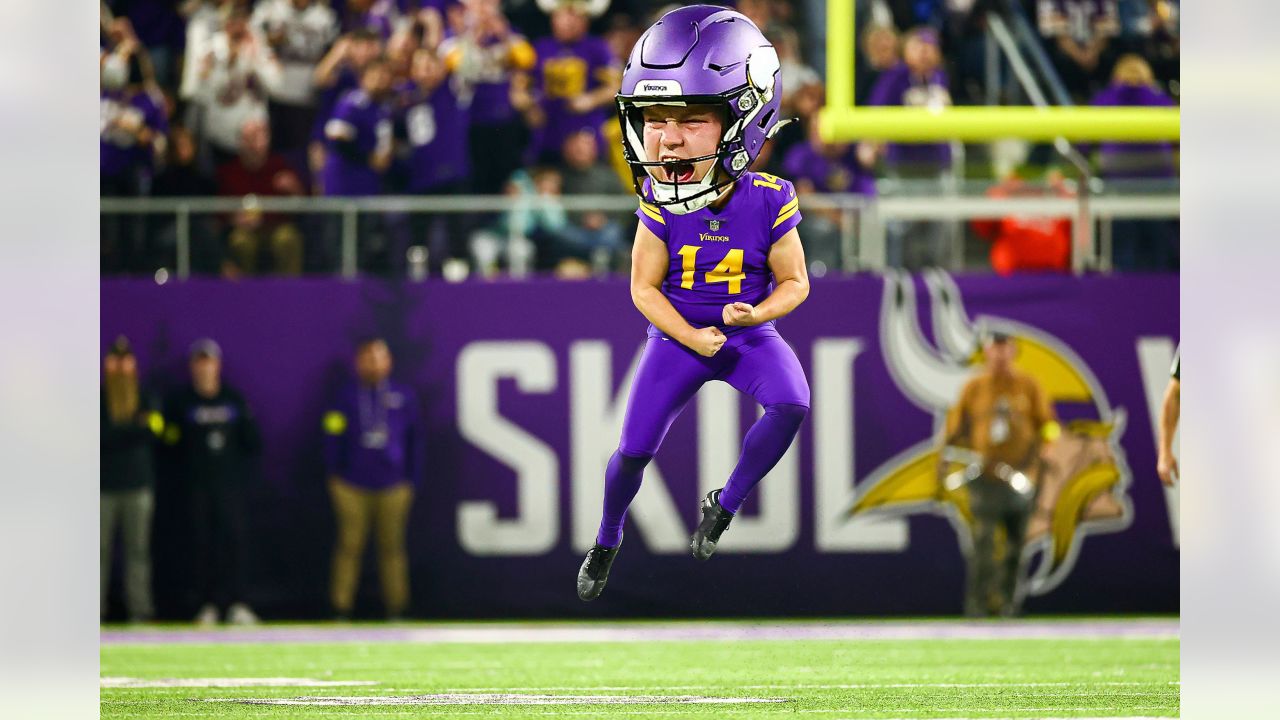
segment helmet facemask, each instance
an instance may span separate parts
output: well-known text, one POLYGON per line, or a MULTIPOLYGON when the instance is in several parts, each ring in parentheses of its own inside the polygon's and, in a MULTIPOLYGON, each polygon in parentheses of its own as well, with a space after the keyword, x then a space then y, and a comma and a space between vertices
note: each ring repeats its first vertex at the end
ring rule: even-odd
POLYGON ((765 139, 771 138, 783 124, 778 122, 773 108, 769 106, 775 92, 778 60, 772 47, 762 46, 748 60, 750 83, 717 95, 682 95, 676 82, 638 82, 635 90, 645 92, 649 88, 654 94, 617 95, 617 102, 625 157, 632 170, 634 187, 638 196, 675 214, 685 214, 702 209, 716 200, 725 188, 737 181, 749 168, 765 139), (657 170, 672 165, 649 157, 644 144, 644 125, 643 108, 657 105, 678 106, 682 107, 707 105, 720 109, 722 132, 715 153, 680 160, 682 164, 714 160, 712 168, 699 180, 682 182, 668 180, 657 170), (747 130, 756 124, 762 132, 751 147, 747 147, 747 130), (643 183, 646 176, 650 181, 650 196, 646 198, 643 183))

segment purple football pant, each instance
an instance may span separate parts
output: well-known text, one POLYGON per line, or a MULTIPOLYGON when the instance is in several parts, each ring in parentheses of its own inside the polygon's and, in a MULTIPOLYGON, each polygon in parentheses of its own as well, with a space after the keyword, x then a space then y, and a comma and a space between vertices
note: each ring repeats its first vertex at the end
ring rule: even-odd
POLYGON ((714 357, 703 357, 668 337, 649 337, 630 390, 620 444, 606 466, 604 511, 596 543, 610 548, 619 545, 627 511, 641 484, 643 471, 660 446, 672 423, 703 384, 718 379, 753 397, 766 411, 746 433, 740 458, 720 497, 721 506, 735 514, 752 488, 775 466, 792 442, 808 410, 810 399, 808 384, 795 353, 771 324, 732 334, 714 357))

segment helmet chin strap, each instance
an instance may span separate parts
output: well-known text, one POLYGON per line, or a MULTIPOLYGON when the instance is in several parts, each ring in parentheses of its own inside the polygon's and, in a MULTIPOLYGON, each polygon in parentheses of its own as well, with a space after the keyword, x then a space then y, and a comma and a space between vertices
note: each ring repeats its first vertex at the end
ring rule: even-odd
MULTIPOLYGON (((736 184, 736 180, 725 185, 720 191, 707 205, 713 205, 729 195, 736 184)), ((709 172, 714 174, 721 172, 718 166, 712 168, 709 172)))

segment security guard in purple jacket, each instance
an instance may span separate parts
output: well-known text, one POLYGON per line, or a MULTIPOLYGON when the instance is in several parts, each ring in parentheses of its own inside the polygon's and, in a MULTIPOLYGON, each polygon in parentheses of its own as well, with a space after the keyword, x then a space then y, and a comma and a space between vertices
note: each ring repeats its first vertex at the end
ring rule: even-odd
POLYGON ((400 619, 409 604, 409 579, 405 535, 415 485, 423 469, 423 436, 418 399, 410 388, 389 378, 393 359, 385 340, 373 337, 358 344, 355 359, 356 382, 343 388, 323 418, 328 484, 337 521, 338 535, 332 565, 330 601, 339 620, 348 618, 353 610, 364 546, 372 528, 377 546, 380 581, 388 619, 400 619))

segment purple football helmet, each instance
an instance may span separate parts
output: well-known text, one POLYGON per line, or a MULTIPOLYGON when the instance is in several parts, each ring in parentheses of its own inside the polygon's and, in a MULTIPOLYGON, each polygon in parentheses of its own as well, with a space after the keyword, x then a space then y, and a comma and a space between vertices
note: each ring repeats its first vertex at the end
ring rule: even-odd
POLYGON ((697 5, 676 9, 662 16, 637 42, 627 62, 617 100, 625 157, 632 169, 636 192, 641 198, 677 214, 693 212, 713 202, 723 188, 738 180, 757 158, 766 140, 785 124, 778 116, 782 92, 777 52, 760 31, 745 15, 727 8, 709 5, 697 5), (655 105, 705 105, 722 106, 725 122, 717 153, 688 159, 692 162, 716 159, 714 167, 701 180, 680 183, 661 180, 653 171, 665 164, 647 156, 643 140, 643 107, 655 105), (644 197, 643 179, 649 177, 652 199, 644 197))

